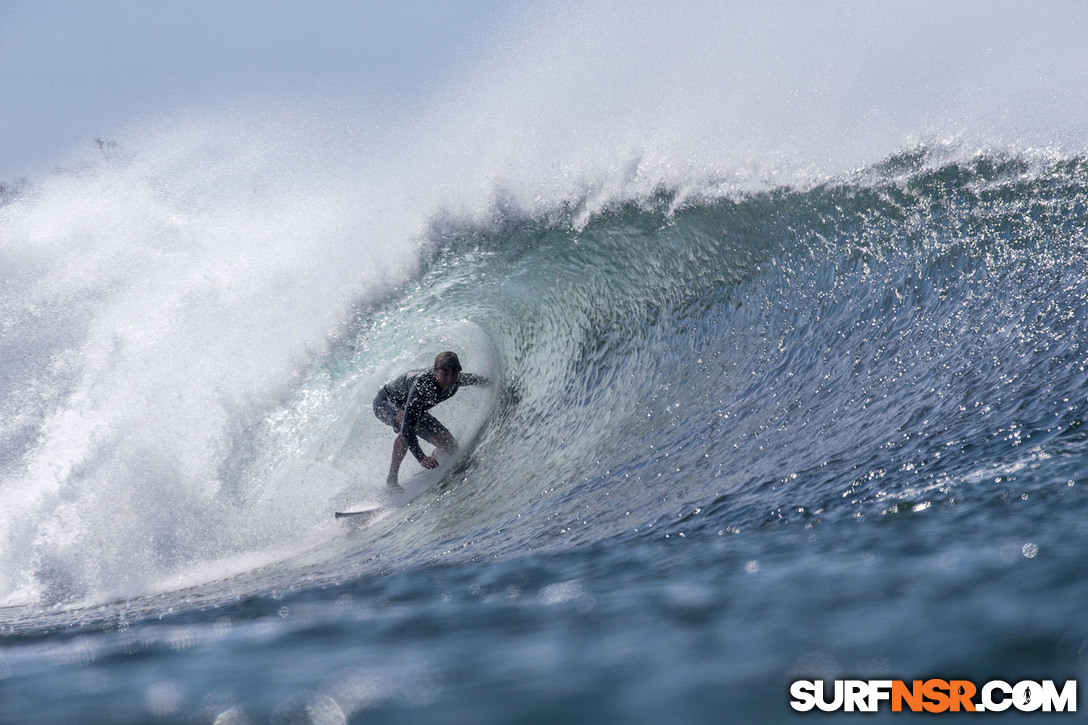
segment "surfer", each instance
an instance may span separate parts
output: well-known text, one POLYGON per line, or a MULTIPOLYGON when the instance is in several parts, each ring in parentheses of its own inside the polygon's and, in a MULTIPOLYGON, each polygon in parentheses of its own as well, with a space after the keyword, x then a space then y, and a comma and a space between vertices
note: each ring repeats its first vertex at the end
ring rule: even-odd
POLYGON ((382 387, 373 401, 373 409, 377 418, 394 429, 397 434, 394 444, 390 469, 387 479, 387 488, 394 492, 402 490, 398 482, 399 468, 409 449, 424 468, 433 469, 440 465, 435 457, 425 455, 417 438, 422 438, 433 445, 446 456, 457 451, 457 442, 447 428, 426 411, 453 396, 462 385, 489 385, 489 380, 483 376, 461 372, 461 365, 455 352, 445 351, 436 356, 432 370, 415 370, 407 372, 382 387))

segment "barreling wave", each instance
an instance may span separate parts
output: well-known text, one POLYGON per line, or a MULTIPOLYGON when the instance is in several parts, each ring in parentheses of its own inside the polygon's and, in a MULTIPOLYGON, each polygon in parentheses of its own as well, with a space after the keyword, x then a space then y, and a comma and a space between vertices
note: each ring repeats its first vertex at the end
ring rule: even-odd
POLYGON ((472 553, 562 547, 650 531, 735 531, 772 522, 873 515, 947 502, 991 500, 993 483, 1014 470, 1059 465, 1054 452, 1080 444, 1088 359, 1081 342, 1088 314, 1085 257, 1088 166, 1083 158, 1032 159, 994 154, 942 161, 921 148, 895 157, 854 177, 800 190, 785 188, 733 198, 678 200, 672 192, 613 206, 584 225, 509 216, 492 227, 459 229, 436 252, 418 293, 434 292, 433 304, 470 317, 494 339, 506 382, 505 395, 475 458, 468 487, 487 498, 470 527, 488 526, 504 532, 472 547, 472 553))
MULTIPOLYGON (((91 427, 84 458, 63 474, 83 487, 20 493, 62 503, 43 519, 9 523, 7 539, 27 545, 21 555, 7 555, 5 574, 24 601, 67 604, 182 590, 214 580, 217 592, 305 586, 383 568, 611 543, 648 536, 722 534, 783 523, 897 514, 943 503, 987 507, 1004 480, 1030 490, 1033 471, 1071 465, 1083 445, 1086 373, 1088 163, 1083 157, 982 153, 953 158, 922 146, 848 177, 814 185, 732 194, 663 188, 589 212, 582 201, 525 213, 513 203, 495 205, 488 220, 437 218, 429 229, 423 269, 378 301, 361 301, 353 320, 278 400, 261 403, 259 416, 223 391, 191 436, 209 435, 211 447, 190 458, 211 468, 197 476, 91 427), (421 501, 408 515, 347 535, 327 514, 338 497, 379 487, 390 443, 368 410, 373 391, 387 378, 447 348, 459 350, 467 367, 498 379, 495 404, 465 466, 448 476, 441 495, 421 501), (98 470, 135 477, 98 495, 87 489, 98 470), (145 488, 147 499, 107 502, 102 495, 145 488), (102 531, 89 518, 105 511, 119 528, 102 531), (151 571, 134 578, 134 561, 151 571)), ((13 386, 4 404, 25 422, 8 430, 40 441, 6 446, 5 472, 46 465, 51 425, 86 431, 86 410, 75 405, 38 427, 13 386)), ((442 408, 455 425, 477 401, 467 392, 442 408)))

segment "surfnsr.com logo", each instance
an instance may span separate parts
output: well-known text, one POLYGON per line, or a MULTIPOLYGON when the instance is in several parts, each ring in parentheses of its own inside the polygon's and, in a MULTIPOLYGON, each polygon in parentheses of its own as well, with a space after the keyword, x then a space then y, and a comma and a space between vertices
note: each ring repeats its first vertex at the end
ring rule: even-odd
POLYGON ((1077 684, 1075 680, 1066 681, 1060 688, 1053 680, 1033 681, 1027 680, 1012 684, 999 680, 990 681, 979 687, 967 680, 927 679, 908 682, 901 680, 835 680, 829 689, 822 680, 795 680, 790 687, 792 709, 803 712, 813 711, 877 712, 883 702, 888 702, 892 712, 998 712, 1012 709, 1024 712, 1076 712, 1077 684))

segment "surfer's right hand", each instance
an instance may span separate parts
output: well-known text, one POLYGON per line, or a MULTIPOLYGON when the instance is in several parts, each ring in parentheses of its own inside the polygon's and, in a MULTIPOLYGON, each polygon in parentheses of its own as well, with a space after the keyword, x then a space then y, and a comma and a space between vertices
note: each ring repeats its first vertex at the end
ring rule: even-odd
POLYGON ((420 462, 423 467, 427 469, 434 469, 438 467, 439 463, 437 459, 431 456, 425 456, 420 462))

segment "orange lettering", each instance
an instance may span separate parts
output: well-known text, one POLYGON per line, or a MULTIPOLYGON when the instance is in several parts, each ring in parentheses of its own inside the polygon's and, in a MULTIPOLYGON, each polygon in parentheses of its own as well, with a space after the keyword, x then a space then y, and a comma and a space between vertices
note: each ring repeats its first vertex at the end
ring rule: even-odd
POLYGON ((964 711, 974 712, 976 709, 971 699, 976 694, 976 687, 972 682, 961 680, 954 680, 949 682, 950 702, 950 707, 951 711, 956 712, 960 711, 961 704, 964 711))
POLYGON ((914 680, 912 684, 912 688, 908 688, 902 680, 895 680, 892 684, 891 702, 893 712, 901 712, 904 700, 907 702, 907 706, 914 712, 919 712, 923 710, 922 681, 918 680, 914 680))
POLYGON ((949 682, 938 679, 932 679, 925 682, 922 689, 923 695, 932 701, 923 704, 925 711, 937 713, 944 712, 949 708, 949 698, 943 691, 949 690, 949 682))

